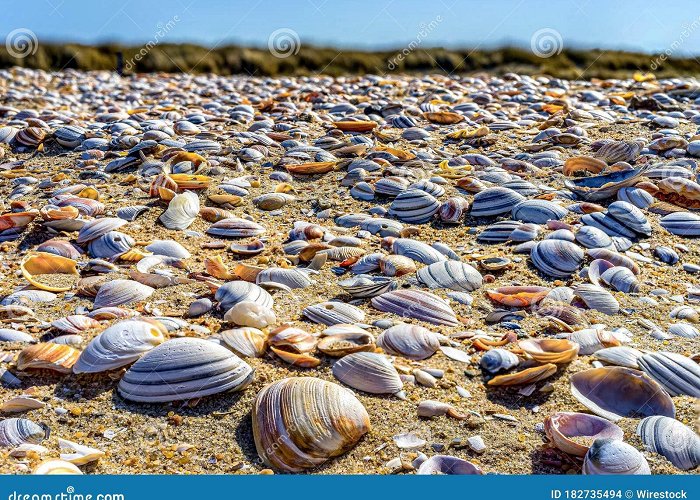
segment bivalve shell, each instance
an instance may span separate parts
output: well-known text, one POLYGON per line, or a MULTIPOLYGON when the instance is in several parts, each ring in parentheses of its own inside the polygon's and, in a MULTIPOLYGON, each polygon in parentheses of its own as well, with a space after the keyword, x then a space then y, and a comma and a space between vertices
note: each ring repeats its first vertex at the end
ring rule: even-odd
POLYGON ((682 470, 691 470, 700 466, 700 437, 691 429, 677 420, 663 416, 651 416, 642 420, 639 424, 636 431, 644 444, 647 450, 657 453, 665 457, 678 468, 682 470))
POLYGON ((374 394, 395 394, 401 391, 404 386, 398 373, 387 357, 381 354, 370 352, 357 352, 343 357, 334 364, 332 370, 334 376, 343 383, 355 389, 374 394))
POLYGON ((379 296, 372 298, 371 303, 374 308, 380 311, 396 314, 402 317, 408 317, 438 325, 458 326, 460 323, 456 315, 447 302, 439 297, 433 294, 419 290, 412 290, 397 290, 385 293, 379 296))
POLYGON ((425 359, 433 355, 439 349, 440 344, 438 335, 424 327, 406 324, 399 324, 388 329, 381 333, 377 339, 377 345, 390 354, 402 356, 412 359, 417 360, 425 359))

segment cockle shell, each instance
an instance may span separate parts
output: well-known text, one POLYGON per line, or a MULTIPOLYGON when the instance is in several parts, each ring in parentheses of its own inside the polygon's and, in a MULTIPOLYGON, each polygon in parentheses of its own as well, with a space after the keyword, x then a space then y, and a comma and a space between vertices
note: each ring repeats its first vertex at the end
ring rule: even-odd
POLYGON ((483 283, 483 279, 480 273, 475 268, 468 264, 451 260, 438 262, 429 265, 418 270, 416 276, 421 283, 432 289, 442 288, 446 288, 457 291, 472 291, 481 287, 483 283))
POLYGON ((240 326, 244 326, 256 328, 266 328, 275 324, 277 320, 274 311, 271 307, 266 307, 260 303, 248 300, 244 300, 237 303, 225 312, 224 316, 224 320, 240 326))
POLYGON ((77 315, 70 315, 51 322, 51 326, 63 333, 72 334, 80 334, 91 329, 99 327, 100 326, 100 322, 85 315, 77 315))
POLYGON ((437 334, 421 326, 405 324, 399 324, 388 329, 381 333, 377 339, 377 345, 390 354, 402 356, 412 359, 417 360, 425 359, 431 356, 439 349, 440 345, 439 338, 437 334))
POLYGON ((100 287, 94 301, 94 308, 97 309, 105 307, 112 307, 142 301, 148 298, 154 292, 153 288, 132 280, 117 279, 106 283, 100 287))
POLYGON ((471 217, 491 217, 506 213, 511 211, 515 205, 525 200, 525 197, 511 189, 500 187, 492 187, 479 192, 475 194, 470 213, 471 217))
POLYGON ((91 341, 87 346, 73 366, 73 372, 77 374, 82 373, 96 373, 111 370, 125 366, 135 361, 146 352, 165 341, 164 334, 168 332, 165 327, 156 320, 134 320, 121 321, 109 327, 91 341))
POLYGON ((380 295, 371 299, 371 303, 374 308, 380 311, 396 314, 402 317, 407 317, 416 319, 438 325, 458 326, 460 323, 454 312, 446 301, 433 294, 419 290, 407 289, 409 290, 397 290, 380 295))
POLYGON ((424 191, 416 189, 410 189, 400 193, 392 203, 389 209, 389 214, 396 217, 403 222, 414 223, 418 224, 428 222, 438 210, 440 206, 439 201, 430 194, 424 191))
POLYGON ((77 266, 77 261, 51 253, 40 252, 36 252, 27 256, 22 262, 20 266, 23 276, 35 287, 41 290, 56 292, 67 291, 71 289, 71 286, 54 285, 47 284, 36 279, 35 276, 46 274, 65 274, 75 276, 79 276, 76 266, 77 266))
POLYGON ((677 353, 659 351, 647 353, 639 357, 637 361, 642 371, 648 375, 662 386, 671 396, 686 395, 700 399, 700 366, 689 358, 677 353))
POLYGON ((422 463, 419 468, 417 474, 422 475, 479 475, 483 474, 482 470, 476 465, 468 461, 456 457, 445 455, 435 455, 422 463))
POLYGON ((370 352, 357 352, 343 357, 334 363, 332 370, 335 377, 345 384, 358 390, 374 394, 395 394, 401 391, 404 386, 398 373, 387 357, 381 354, 370 352))
POLYGON ((46 426, 37 424, 31 420, 24 418, 9 418, 0 421, 0 447, 4 448, 17 446, 25 443, 36 444, 40 443, 49 436, 49 430, 46 426))
POLYGON ((579 345, 569 340, 563 339, 539 338, 532 338, 519 341, 518 345, 523 351, 536 361, 540 363, 568 363, 572 361, 577 357, 579 350, 579 345))
POLYGON ((310 377, 295 377, 276 381, 263 388, 256 398, 252 412, 253 432, 258 455, 269 466, 288 472, 299 472, 316 467, 333 457, 343 454, 355 445, 370 429, 369 416, 360 401, 348 390, 336 384, 310 377))
POLYGON ((630 475, 647 475, 651 474, 650 468, 646 459, 637 449, 626 443, 620 440, 610 439, 596 439, 591 446, 585 456, 582 469, 583 475, 596 475, 600 474, 609 475, 619 474, 630 475))
POLYGON ((589 439, 591 444, 597 439, 602 438, 622 440, 624 436, 622 429, 615 424, 601 417, 582 413, 568 412, 558 412, 544 419, 544 429, 547 436, 557 448, 569 454, 581 457, 585 456, 590 447, 573 441, 572 437, 589 439))
POLYGON ((543 380, 553 375, 557 370, 556 364, 549 363, 543 365, 530 368, 511 374, 499 375, 489 380, 487 384, 490 386, 504 386, 530 384, 543 380))
POLYGON ((195 338, 184 337, 169 340, 150 350, 130 367, 118 385, 118 391, 121 396, 130 401, 152 403, 192 399, 232 390, 240 391, 250 384, 254 375, 253 369, 229 350, 215 343, 195 338))
POLYGON ((556 278, 566 278, 574 274, 582 263, 584 258, 584 254, 580 247, 568 241, 547 239, 539 242, 531 249, 530 257, 534 266, 543 273, 548 276, 556 278))
POLYGON ((647 450, 660 454, 669 460, 673 465, 682 470, 691 470, 700 466, 700 437, 692 429, 675 419, 663 416, 650 416, 642 420, 639 424, 636 431, 644 444, 647 450))
POLYGON ((70 373, 80 354, 79 351, 70 346, 52 343, 41 343, 29 346, 23 349, 18 356, 16 362, 18 370, 39 369, 49 370, 64 374, 70 373))
POLYGON ((330 325, 362 322, 365 317, 364 311, 350 304, 338 301, 328 301, 308 306, 303 309, 302 314, 313 322, 326 325, 330 325))
POLYGON ((659 415, 671 417, 675 417, 675 407, 669 395, 663 390, 661 386, 643 372, 623 367, 604 367, 585 370, 572 375, 570 381, 572 394, 584 405, 596 414, 609 420, 616 421, 624 417, 637 418, 648 416, 659 415))

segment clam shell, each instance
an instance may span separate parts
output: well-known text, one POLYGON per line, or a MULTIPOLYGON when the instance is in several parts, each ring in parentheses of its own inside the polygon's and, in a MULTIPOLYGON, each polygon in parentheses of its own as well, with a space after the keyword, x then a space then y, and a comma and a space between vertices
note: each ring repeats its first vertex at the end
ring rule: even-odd
POLYGON ((365 274, 361 274, 354 277, 338 282, 338 285, 351 295, 354 298, 370 298, 395 289, 399 283, 388 277, 374 276, 365 274))
POLYGON ((162 255, 179 259, 186 259, 191 257, 190 252, 183 246, 179 243, 173 240, 155 240, 145 247, 146 250, 156 255, 162 255))
POLYGON ((31 474, 38 475, 83 475, 82 471, 75 465, 69 462, 62 460, 48 460, 38 465, 31 474))
POLYGON ((209 235, 222 237, 239 238, 252 237, 261 235, 265 232, 265 228, 259 224, 242 218, 234 217, 220 220, 211 225, 206 231, 209 235))
POLYGON ((675 407, 669 395, 663 390, 661 386, 643 372, 623 367, 604 367, 585 370, 574 374, 570 378, 571 389, 573 396, 594 413, 609 420, 616 421, 624 417, 635 418, 658 415, 675 417, 675 407))
POLYGON ((230 309, 237 304, 244 301, 256 303, 267 309, 271 309, 273 305, 273 299, 270 294, 258 285, 244 281, 232 281, 225 284, 218 288, 215 294, 215 298, 220 304, 221 309, 225 311, 230 309))
POLYGON ((93 220, 85 223, 81 228, 76 239, 76 243, 81 244, 87 243, 121 227, 127 223, 127 221, 119 218, 111 218, 107 217, 93 220))
POLYGON ((165 327, 156 321, 132 320, 125 320, 112 325, 92 340, 87 346, 73 366, 73 372, 77 374, 82 373, 96 373, 115 369, 130 364, 135 361, 146 352, 165 341, 164 335, 166 331, 165 327))
POLYGON ((402 356, 412 359, 417 360, 425 359, 433 355, 439 349, 440 344, 438 335, 431 331, 421 326, 405 324, 399 324, 384 331, 377 337, 377 345, 390 354, 402 356))
POLYGON ((40 369, 49 370, 64 374, 71 373, 73 367, 81 352, 71 346, 52 343, 39 343, 24 348, 17 357, 16 364, 18 369, 23 371, 25 370, 40 369))
POLYGON ((511 211, 515 205, 525 200, 523 196, 515 191, 502 187, 492 187, 479 192, 474 197, 470 213, 471 217, 488 217, 495 216, 507 213, 511 211))
POLYGON ((303 309, 302 314, 313 322, 321 324, 330 325, 350 323, 356 323, 364 321, 365 315, 362 310, 352 305, 337 301, 329 301, 309 306, 303 309))
POLYGON ((518 366, 520 361, 518 357, 510 351, 504 349, 497 348, 488 350, 483 356, 480 361, 480 366, 486 371, 490 373, 496 373, 500 371, 507 371, 518 366))
POLYGON ((564 182, 566 187, 580 198, 587 201, 599 201, 614 197, 621 188, 631 186, 637 183, 639 179, 645 172, 644 168, 612 172, 608 174, 578 179, 565 180, 564 182))
POLYGON ((401 391, 404 386, 398 373, 387 357, 381 354, 370 352, 357 352, 343 357, 333 364, 332 371, 334 376, 343 383, 355 389, 374 394, 395 394, 401 391))
POLYGON ((620 366, 635 369, 639 369, 638 359, 642 356, 642 352, 627 346, 615 346, 607 348, 600 349, 593 353, 593 357, 598 360, 611 365, 620 366))
POLYGON ((403 222, 414 223, 424 223, 429 221, 438 210, 440 206, 440 202, 430 194, 424 191, 416 189, 410 189, 399 194, 392 203, 389 209, 389 214, 396 217, 403 222))
POLYGON ((607 211, 607 216, 612 217, 616 220, 635 233, 642 236, 650 236, 652 231, 651 225, 640 209, 630 203, 623 201, 617 201, 610 204, 607 211))
POLYGON ((605 438, 622 441, 624 436, 622 429, 615 424, 601 417, 582 413, 568 412, 558 412, 545 419, 544 424, 545 433, 558 449, 575 456, 584 457, 590 448, 569 439, 573 437, 590 439, 591 444, 597 439, 605 438))
POLYGON ((600 277, 604 283, 618 291, 626 293, 637 293, 640 289, 640 285, 634 273, 626 267, 616 266, 604 271, 600 277))
POLYGON ((517 221, 505 220, 507 221, 499 221, 486 227, 477 237, 477 242, 490 243, 502 243, 509 240, 513 232, 520 228, 524 223, 517 221))
POLYGON ((476 465, 468 461, 456 457, 445 455, 436 455, 423 462, 419 468, 417 474, 422 475, 434 475, 438 474, 459 475, 479 475, 483 474, 482 470, 476 465))
POLYGON ((680 259, 680 258, 676 251, 670 247, 666 246, 658 246, 654 248, 654 254, 660 261, 665 263, 669 265, 673 265, 677 263, 680 259))
POLYGON ((562 240, 550 240, 541 241, 535 244, 530 253, 530 257, 534 266, 545 275, 556 278, 565 278, 570 276, 575 273, 583 261, 584 257, 583 251, 576 245, 570 242, 562 240))
POLYGON ((169 229, 182 230, 186 229, 192 224, 199 213, 200 205, 198 196, 193 191, 187 191, 178 194, 170 201, 166 210, 159 218, 165 227, 169 229))
POLYGON ((683 323, 678 323, 669 326, 669 333, 680 337, 692 339, 699 338, 700 336, 700 330, 693 326, 689 324, 683 323))
POLYGON ((417 262, 428 265, 447 260, 443 254, 428 244, 416 240, 405 238, 399 238, 393 241, 392 248, 393 253, 409 258, 417 262))
POLYGON ((696 237, 700 236, 700 215, 688 212, 674 212, 662 217, 659 222, 662 227, 672 234, 684 237, 696 237))
POLYGON ((579 355, 589 355, 599 350, 610 347, 615 347, 620 345, 619 341, 612 332, 607 331, 600 329, 582 329, 566 335, 565 337, 579 345, 579 355))
POLYGON ((499 375, 489 380, 487 384, 490 386, 506 386, 527 384, 531 384, 545 379, 553 375, 558 370, 555 364, 548 363, 543 365, 530 368, 511 374, 499 375))
POLYGON ((566 216, 568 212, 566 208, 552 202, 538 199, 521 201, 513 207, 511 214, 513 219, 527 223, 544 224, 550 220, 559 220, 566 216))
POLYGON ((39 444, 49 436, 49 429, 42 425, 37 424, 31 420, 24 418, 9 418, 0 421, 0 446, 5 448, 17 446, 27 443, 34 444, 39 444))
POLYGON ((29 254, 20 265, 23 277, 33 286, 41 290, 53 292, 69 291, 73 287, 69 285, 51 285, 36 279, 36 276, 44 274, 64 274, 76 276, 80 275, 76 267, 78 263, 74 260, 51 253, 39 252, 35 252, 29 254))
POLYGON ((651 474, 650 468, 646 459, 637 449, 622 441, 613 439, 597 439, 593 443, 584 458, 582 473, 585 475, 600 475, 598 474, 611 475, 619 474, 626 475, 647 475, 651 474))
POLYGON ((603 260, 607 261, 616 266, 621 266, 626 267, 632 271, 636 276, 641 272, 637 264, 630 258, 625 255, 623 255, 611 250, 602 248, 591 248, 585 251, 591 258, 603 260))
POLYGON ((307 271, 301 269, 287 268, 269 268, 260 272, 256 277, 256 284, 272 282, 284 285, 292 289, 306 288, 313 283, 307 271))
POLYGON ((250 327, 245 327, 222 331, 218 334, 223 342, 237 353, 245 357, 261 357, 265 352, 267 344, 267 335, 259 329, 250 327))
POLYGON ((533 338, 520 341, 518 345, 523 351, 536 361, 540 363, 568 363, 572 361, 577 357, 579 350, 579 345, 569 340, 563 339, 533 338))
POLYGON ((34 338, 32 336, 25 332, 12 329, 0 328, 0 342, 21 342, 25 343, 34 341, 34 338))
POLYGON ((627 202, 638 208, 642 209, 646 208, 653 203, 654 199, 653 196, 643 189, 634 187, 626 187, 619 190, 617 194, 618 200, 627 202))
POLYGON ((372 298, 371 303, 374 308, 380 311, 396 314, 402 317, 408 317, 438 325, 458 326, 460 322, 448 303, 439 297, 430 293, 419 290, 396 290, 394 291, 385 293, 379 296, 372 298))
POLYGON ((574 287, 574 294, 584 302, 588 308, 601 312, 608 315, 613 315, 619 312, 620 307, 618 302, 610 292, 598 286, 590 284, 582 284, 574 287))
POLYGON ((446 288, 457 291, 472 291, 481 287, 483 283, 482 275, 475 268, 468 264, 452 260, 448 261, 443 261, 434 263, 420 269, 416 274, 419 281, 426 286, 432 289, 441 288, 446 288))
POLYGON ((680 354, 660 351, 647 353, 638 358, 638 363, 642 371, 643 371, 657 382, 672 396, 685 395, 700 398, 700 366, 695 362, 689 358, 680 354))
POLYGON ((336 384, 309 377, 281 379, 263 388, 256 398, 252 412, 253 432, 258 455, 269 466, 288 472, 299 472, 319 466, 331 458, 342 454, 354 447, 364 434, 370 430, 369 416, 359 400, 348 390, 336 384))
POLYGON ((229 350, 215 343, 195 338, 184 337, 168 340, 149 351, 131 366, 118 385, 118 392, 125 399, 136 402, 153 403, 192 399, 232 390, 238 392, 250 384, 254 375, 253 369, 229 350))
POLYGON ((112 307, 142 301, 150 297, 155 289, 132 280, 117 279, 106 283, 100 287, 94 300, 94 308, 97 309, 105 307, 112 307))
POLYGON ((459 223, 465 214, 469 205, 467 199, 460 197, 449 197, 440 207, 438 211, 438 216, 443 223, 454 224, 459 223))
POLYGON ((119 208, 117 211, 117 215, 118 217, 127 221, 133 221, 140 215, 145 212, 149 210, 149 207, 144 205, 135 205, 119 208))
POLYGON ((700 437, 691 429, 677 420, 663 416, 650 416, 641 421, 636 430, 647 450, 660 454, 669 460, 673 465, 682 470, 691 470, 700 466, 700 437))
POLYGON ((130 250, 135 244, 135 240, 130 236, 117 231, 111 231, 91 241, 88 245, 88 252, 91 257, 95 258, 99 258, 112 260, 130 250))
POLYGON ((600 229, 593 226, 584 225, 575 234, 576 241, 585 248, 608 248, 612 246, 613 242, 610 236, 600 229))
POLYGON ((53 239, 45 242, 36 247, 38 252, 49 253, 57 255, 74 260, 80 259, 81 253, 74 245, 69 242, 64 240, 53 239))

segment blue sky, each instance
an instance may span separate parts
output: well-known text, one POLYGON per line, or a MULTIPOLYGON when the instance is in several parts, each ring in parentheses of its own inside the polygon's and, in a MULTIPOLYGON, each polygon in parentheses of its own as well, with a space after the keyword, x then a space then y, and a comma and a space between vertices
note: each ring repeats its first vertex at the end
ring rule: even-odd
POLYGON ((0 33, 2 37, 18 28, 30 29, 42 40, 90 43, 112 41, 138 45, 154 39, 159 27, 170 23, 171 29, 160 38, 161 42, 191 42, 212 46, 232 43, 266 47, 270 33, 282 27, 297 32, 301 43, 346 48, 401 48, 418 37, 422 27, 433 26, 420 42, 423 47, 434 46, 484 48, 510 44, 528 47, 533 34, 544 27, 560 32, 564 47, 618 49, 657 53, 674 46, 674 55, 700 55, 700 1, 558 0, 361 0, 349 1, 327 0, 296 0, 276 1, 254 0, 131 0, 119 1, 97 0, 22 0, 0 14, 0 33))

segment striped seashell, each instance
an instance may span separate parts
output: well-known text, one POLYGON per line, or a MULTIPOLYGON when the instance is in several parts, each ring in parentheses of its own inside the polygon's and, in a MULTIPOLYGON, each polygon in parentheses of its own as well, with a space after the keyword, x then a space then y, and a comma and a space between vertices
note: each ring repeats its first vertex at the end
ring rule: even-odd
POLYGON ((351 271, 355 274, 363 274, 375 271, 380 268, 381 261, 386 257, 384 254, 378 253, 373 253, 371 254, 366 254, 362 256, 350 267, 351 271))
POLYGON ((578 179, 564 180, 565 187, 582 199, 591 202, 603 200, 614 197, 621 188, 632 186, 639 182, 639 178, 646 172, 645 168, 618 171, 607 174, 591 177, 586 177, 578 179))
POLYGON ((397 371, 386 356, 372 352, 358 352, 346 355, 333 364, 332 371, 334 376, 343 383, 355 389, 372 394, 397 394, 403 389, 403 383, 397 371))
POLYGON ((654 248, 654 254, 660 261, 665 263, 669 265, 673 265, 677 263, 680 259, 679 255, 675 250, 670 247, 666 246, 658 246, 654 248))
POLYGON ((678 323, 669 326, 669 333, 680 337, 685 338, 691 339, 700 338, 700 330, 692 325, 685 323, 678 323))
POLYGON ((660 225, 670 233, 676 235, 684 237, 696 237, 700 236, 700 215, 688 212, 677 212, 666 215, 660 219, 660 225))
POLYGON ((448 261, 443 261, 431 264, 418 270, 416 276, 421 283, 432 289, 442 288, 446 288, 457 291, 472 291, 481 287, 483 283, 483 279, 480 273, 475 268, 468 264, 452 260, 448 261))
POLYGON ((600 349, 593 353, 593 357, 598 360, 611 365, 620 366, 635 369, 639 369, 638 359, 642 356, 642 352, 627 346, 614 346, 611 347, 600 349))
POLYGON ((267 335, 262 331, 256 328, 248 327, 232 329, 223 331, 219 333, 221 340, 226 346, 232 349, 238 354, 245 357, 260 357, 264 355, 267 345, 267 335))
POLYGON ((364 321, 365 317, 365 313, 360 309, 352 305, 337 301, 328 301, 317 304, 308 306, 303 309, 302 314, 310 320, 316 323, 330 326, 338 324, 356 323, 364 321))
POLYGON ((12 293, 6 296, 0 301, 0 305, 28 305, 34 302, 44 303, 56 300, 57 296, 55 293, 49 291, 28 289, 26 290, 21 290, 12 293))
POLYGON ((641 439, 647 450, 662 455, 678 468, 682 470, 691 470, 700 466, 700 437, 692 429, 675 419, 663 416, 651 416, 642 420, 635 431, 641 439))
POLYGON ((343 261, 356 259, 367 252, 364 249, 352 246, 340 246, 321 250, 317 254, 326 255, 329 260, 336 261, 343 261))
POLYGON ((640 285, 634 273, 628 268, 620 266, 614 266, 602 273, 600 277, 603 282, 614 289, 621 292, 628 293, 638 293, 640 290, 640 285))
POLYGON ((135 244, 135 240, 130 236, 117 231, 111 231, 90 241, 88 245, 88 252, 91 257, 107 259, 111 260, 130 250, 135 244))
POLYGON ((366 182, 358 182, 349 191, 352 197, 359 200, 369 201, 375 199, 375 191, 372 185, 366 182))
POLYGON ((566 216, 568 212, 566 208, 549 201, 536 199, 534 200, 527 200, 519 203, 513 207, 511 212, 513 219, 519 220, 527 223, 544 224, 550 220, 559 220, 566 216))
POLYGON ((374 189, 377 195, 378 194, 391 197, 395 197, 409 188, 410 182, 409 180, 403 177, 393 176, 388 177, 384 177, 378 180, 374 185, 374 189))
POLYGON ((276 381, 264 387, 257 396, 252 410, 253 434, 258 455, 268 466, 287 472, 299 472, 319 466, 332 458, 348 451, 370 430, 369 416, 362 404, 351 391, 336 384, 312 377, 294 377, 276 381))
POLYGON ((490 373, 497 373, 500 371, 507 371, 518 366, 521 360, 512 352, 501 348, 495 348, 485 352, 480 361, 480 366, 486 371, 490 373))
POLYGON ((397 277, 414 273, 417 268, 415 262, 408 257, 397 255, 382 256, 379 262, 380 271, 386 276, 391 277, 397 277))
POLYGON ((474 197, 470 214, 473 217, 490 217, 500 215, 511 211, 515 205, 525 200, 523 196, 516 192, 510 189, 502 187, 492 187, 479 192, 474 197))
POLYGON ((119 218, 99 218, 85 223, 80 230, 76 239, 76 243, 81 244, 87 243, 121 227, 128 222, 119 218))
POLYGON ((73 149, 81 145, 85 138, 86 130, 81 127, 74 125, 68 125, 59 128, 53 132, 53 136, 60 145, 66 148, 73 149))
POLYGON ((43 143, 47 136, 47 132, 43 128, 37 127, 27 127, 17 131, 14 137, 14 142, 15 144, 29 148, 36 148, 43 143))
POLYGON ((82 352, 76 363, 72 367, 73 373, 97 373, 116 369, 128 365, 135 361, 145 353, 165 341, 164 335, 167 331, 163 325, 154 320, 125 320, 112 325, 92 340, 82 352))
POLYGON ((638 235, 624 224, 606 213, 594 212, 596 213, 586 214, 581 217, 581 221, 583 224, 598 228, 599 229, 612 237, 636 238, 638 235))
POLYGON ((185 151, 192 152, 208 152, 217 153, 221 151, 222 146, 218 142, 211 140, 197 140, 184 145, 183 148, 185 151))
POLYGON ((393 241, 391 249, 394 254, 407 257, 417 262, 428 265, 446 260, 446 257, 439 251, 427 244, 419 241, 407 238, 398 238, 393 241))
POLYGON ((15 137, 19 129, 11 126, 2 126, 0 129, 0 143, 11 144, 15 137))
POLYGON ((314 282, 310 279, 308 271, 300 269, 288 268, 267 268, 256 275, 256 283, 258 284, 271 282, 281 284, 293 289, 305 288, 311 285, 314 282))
POLYGON ((140 302, 150 297, 155 289, 132 280, 117 279, 108 282, 100 286, 94 300, 94 308, 99 309, 105 307, 111 307, 138 302, 140 302))
POLYGON ((430 220, 440 207, 439 201, 427 192, 415 189, 410 189, 399 194, 392 203, 389 209, 389 215, 395 216, 403 222, 414 223, 424 223, 430 220))
POLYGON ((261 210, 270 211, 277 210, 283 207, 288 203, 297 199, 293 196, 285 193, 275 193, 266 193, 257 197, 252 200, 255 206, 261 210))
POLYGON ((423 475, 441 475, 445 474, 454 475, 482 475, 483 472, 479 466, 466 460, 452 456, 444 455, 435 455, 421 463, 416 474, 423 475))
POLYGON ((647 475, 651 474, 650 468, 645 456, 632 446, 619 440, 613 439, 596 439, 591 445, 584 458, 582 469, 582 474, 587 475, 647 475))
POLYGON ((217 289, 214 299, 219 302, 221 309, 225 311, 230 309, 237 304, 244 301, 253 302, 267 309, 271 309, 273 305, 273 300, 271 295, 258 285, 244 281, 233 281, 224 284, 217 289))
POLYGON ((149 351, 134 363, 124 375, 117 388, 121 397, 134 402, 153 403, 193 399, 228 391, 241 391, 253 381, 254 370, 229 350, 215 343, 200 339, 184 337, 168 340, 149 351))
POLYGON ((647 353, 638 358, 638 363, 642 371, 648 375, 657 382, 672 396, 685 395, 700 399, 700 366, 688 357, 676 353, 659 351, 647 353))
POLYGON ((34 338, 32 336, 25 332, 12 329, 0 328, 0 342, 21 342, 23 343, 34 342, 34 338))
POLYGON ((640 188, 632 187, 623 187, 617 193, 618 200, 627 202, 638 208, 642 209, 646 208, 652 204, 654 200, 654 197, 646 191, 640 188))
POLYGON ((594 157, 610 164, 618 162, 632 162, 638 157, 644 146, 644 142, 639 140, 634 141, 612 141, 603 145, 594 153, 594 157))
POLYGON ((233 218, 224 219, 216 222, 207 229, 206 233, 214 236, 225 237, 238 238, 253 237, 261 235, 265 232, 265 228, 259 224, 242 218, 233 217, 233 218))
POLYGON ((354 298, 370 298, 395 289, 398 285, 397 282, 387 277, 375 276, 364 274, 360 274, 356 276, 339 282, 338 285, 342 288, 354 298))
POLYGON ((538 195, 541 191, 536 186, 531 183, 524 180, 513 180, 502 184, 501 187, 509 189, 525 197, 534 196, 538 195))
POLYGON ((17 357, 16 364, 18 369, 24 371, 24 370, 39 369, 49 370, 64 374, 70 373, 74 364, 80 355, 79 351, 70 346, 51 343, 39 343, 24 348, 17 357))
POLYGON ((51 322, 51 326, 63 333, 74 334, 80 334, 91 329, 101 326, 99 322, 85 315, 75 314, 77 315, 70 315, 51 322))
POLYGON ((592 248, 585 251, 591 258, 605 260, 616 266, 621 266, 626 267, 632 271, 637 276, 640 272, 639 266, 630 258, 612 250, 601 248, 592 248))
POLYGON ((382 237, 391 236, 398 236, 403 228, 403 225, 398 221, 392 219, 380 218, 371 218, 363 220, 360 224, 360 229, 363 230, 368 231, 373 234, 377 234, 382 237))
POLYGON ((603 367, 584 370, 571 375, 570 380, 571 391, 575 398, 594 413, 611 421, 617 421, 624 417, 635 418, 658 415, 675 418, 675 407, 671 398, 657 383, 643 372, 623 367, 603 367))
POLYGON ((436 198, 445 195, 445 190, 443 187, 436 183, 426 179, 422 179, 415 182, 408 187, 408 190, 420 190, 425 192, 436 198))
POLYGON ((140 215, 144 213, 149 210, 149 207, 142 205, 136 205, 132 206, 123 207, 117 210, 117 215, 118 217, 127 221, 133 221, 140 215))
POLYGON ((377 345, 386 352, 393 355, 403 356, 410 359, 417 360, 425 359, 433 355, 440 348, 439 336, 426 328, 417 325, 399 324, 384 331, 377 337, 377 345))
POLYGON ((190 191, 186 191, 178 194, 170 201, 166 210, 159 218, 165 227, 169 229, 183 230, 188 228, 192 224, 199 213, 200 207, 199 199, 197 195, 190 191))
POLYGON ((584 225, 576 232, 575 237, 576 241, 585 248, 609 248, 613 246, 613 240, 603 231, 597 227, 584 225))
POLYGON ((660 200, 669 202, 679 207, 695 209, 700 208, 700 184, 688 179, 677 177, 666 178, 658 182, 657 186, 658 190, 654 196, 660 200))
POLYGON ((547 239, 534 245, 530 253, 530 257, 534 266, 540 271, 546 275, 556 278, 565 278, 570 276, 576 272, 583 261, 584 257, 583 251, 576 245, 568 241, 556 239, 547 239))
POLYGON ((397 290, 385 293, 371 299, 372 306, 379 311, 396 314, 402 317, 408 317, 438 325, 458 326, 460 323, 454 312, 446 301, 435 295, 424 291, 407 289, 409 290, 397 290))
POLYGON ((19 446, 23 444, 39 444, 45 439, 49 438, 49 428, 42 424, 38 424, 26 418, 8 418, 0 421, 0 447, 5 448, 19 446))
POLYGON ((588 308, 601 312, 608 315, 613 315, 619 312, 620 306, 618 302, 610 292, 598 286, 591 284, 579 284, 574 289, 575 296, 582 300, 588 308))
POLYGON ((606 348, 619 346, 620 342, 617 338, 614 333, 600 329, 587 328, 566 334, 563 334, 559 337, 568 339, 579 344, 579 355, 589 355, 594 353, 599 350, 606 348))
POLYGON ((509 241, 512 233, 523 225, 523 222, 517 221, 506 220, 497 222, 486 227, 477 237, 477 241, 481 243, 501 243, 509 241))
POLYGON ((612 217, 635 233, 645 236, 651 236, 651 226, 640 209, 633 205, 624 201, 617 201, 610 204, 606 215, 612 217))
MULTIPOLYGON (((93 217, 104 213, 105 209, 105 205, 102 203, 96 200, 88 198, 83 198, 76 196, 70 196, 57 201, 55 202, 57 206, 62 207, 71 206, 77 208, 81 215, 93 217)), ((69 229, 72 230, 79 230, 82 226, 82 225, 75 229, 69 229)), ((49 225, 48 221, 45 225, 49 225)), ((115 229, 119 226, 110 229, 115 229)), ((102 218, 97 220, 103 220, 102 218)))
POLYGON ((460 197, 450 197, 445 202, 440 205, 438 212, 438 216, 443 223, 454 224, 458 224, 466 213, 469 205, 467 199, 460 197))

